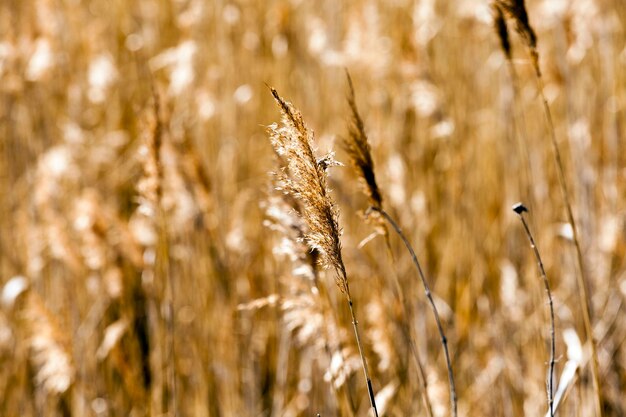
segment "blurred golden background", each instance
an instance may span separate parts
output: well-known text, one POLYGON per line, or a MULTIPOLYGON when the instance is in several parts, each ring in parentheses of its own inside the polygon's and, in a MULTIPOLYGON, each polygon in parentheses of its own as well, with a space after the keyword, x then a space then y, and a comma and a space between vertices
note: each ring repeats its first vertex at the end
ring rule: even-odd
MULTIPOLYGON (((347 136, 350 117, 345 69, 350 73, 385 204, 410 239, 422 263, 446 331, 456 382, 459 416, 516 416, 545 414, 549 317, 543 285, 524 231, 511 206, 523 200, 552 288, 556 318, 556 384, 566 388, 558 414, 593 416, 596 396, 589 364, 591 346, 585 332, 577 283, 576 254, 561 192, 539 87, 527 46, 508 19, 513 55, 508 62, 494 28, 494 12, 487 0, 232 1, 204 0, 11 0, 0 2, 0 375, 0 416, 366 416, 369 404, 348 310, 331 271, 315 270, 321 295, 313 293, 300 267, 308 249, 272 216, 272 172, 279 168, 265 127, 281 118, 268 85, 297 107, 314 133, 318 157, 333 149, 343 166, 330 168, 329 185, 340 212, 343 253, 381 416, 450 416, 446 367, 435 323, 408 253, 396 235, 389 235, 391 252, 363 214, 368 205, 338 140, 347 136), (402 332, 407 327, 424 366, 426 393, 402 332), (394 275, 409 311, 394 293, 394 275)), ((626 416, 626 9, 624 0, 529 0, 526 5, 537 39, 543 90, 551 111, 585 263, 599 371, 603 416, 626 416)))

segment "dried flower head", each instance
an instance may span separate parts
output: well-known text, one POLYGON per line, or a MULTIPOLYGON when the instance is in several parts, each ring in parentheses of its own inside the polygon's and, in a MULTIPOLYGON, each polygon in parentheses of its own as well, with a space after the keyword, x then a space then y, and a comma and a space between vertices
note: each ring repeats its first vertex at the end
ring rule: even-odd
POLYGON ((276 152, 286 163, 286 169, 281 179, 284 185, 284 191, 292 195, 300 201, 302 210, 302 217, 307 225, 308 231, 305 237, 309 245, 320 252, 322 265, 334 268, 337 274, 337 284, 343 293, 347 288, 347 277, 341 254, 340 231, 338 224, 338 212, 329 195, 327 184, 327 167, 335 163, 331 153, 318 161, 312 150, 313 134, 306 126, 299 111, 279 96, 275 89, 271 88, 271 92, 281 109, 282 119, 282 127, 275 124, 269 125, 270 140, 276 152))
POLYGON ((349 88, 347 100, 351 110, 351 117, 348 129, 348 137, 343 140, 342 144, 350 159, 351 164, 356 171, 363 186, 363 190, 367 197, 369 205, 379 209, 382 208, 382 195, 377 185, 374 170, 374 166, 370 148, 365 131, 363 122, 357 109, 353 85, 351 78, 346 70, 346 74, 349 88))

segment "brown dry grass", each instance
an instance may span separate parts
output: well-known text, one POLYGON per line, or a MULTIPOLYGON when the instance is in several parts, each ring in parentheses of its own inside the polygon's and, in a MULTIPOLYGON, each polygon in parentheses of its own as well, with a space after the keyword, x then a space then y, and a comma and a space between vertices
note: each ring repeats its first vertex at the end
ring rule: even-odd
MULTIPOLYGON (((367 415, 370 403, 345 295, 333 288, 337 264, 341 283, 347 275, 379 413, 390 416, 451 414, 447 371, 437 329, 409 255, 376 217, 363 218, 368 206, 381 206, 396 219, 419 257, 447 334, 460 416, 512 416, 545 414, 550 319, 535 261, 511 205, 523 199, 554 299, 556 346, 554 403, 560 415, 597 415, 596 399, 604 416, 626 415, 626 261, 626 10, 622 0, 525 1, 525 19, 518 1, 500 1, 495 23, 490 2, 477 0, 317 1, 62 1, 0 2, 0 308, 0 416, 110 416, 127 415, 232 416, 367 415), (297 106, 315 138, 314 156, 337 150, 336 159, 347 166, 328 167, 324 198, 332 202, 314 222, 301 201, 273 189, 286 183, 267 172, 290 166, 301 153, 275 156, 265 128, 281 118, 266 82, 297 106), (593 386, 591 332, 596 342, 598 387, 593 386), (342 214, 333 231, 318 227, 335 217, 334 206, 342 214), (346 102, 348 68, 355 94, 346 102), (502 44, 505 21, 514 29, 502 44), (341 150, 340 141, 352 138, 355 145, 341 150), (588 296, 578 294, 583 273, 588 296), (588 297, 590 315, 587 325, 583 300, 588 297), (563 161, 555 165, 554 147, 563 161), (340 250, 341 258, 325 258, 340 250)), ((324 169, 330 158, 315 163, 324 169)))

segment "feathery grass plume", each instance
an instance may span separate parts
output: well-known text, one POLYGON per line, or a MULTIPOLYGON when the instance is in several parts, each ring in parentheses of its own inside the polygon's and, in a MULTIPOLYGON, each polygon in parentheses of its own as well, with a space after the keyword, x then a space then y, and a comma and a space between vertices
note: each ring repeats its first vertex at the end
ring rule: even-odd
POLYGON ((550 357, 548 374, 547 379, 547 394, 549 413, 550 417, 554 417, 554 390, 553 386, 554 380, 555 354, 556 347, 555 336, 555 324, 553 300, 548 280, 539 251, 529 227, 524 217, 523 213, 528 211, 526 207, 521 203, 517 203, 512 208, 518 215, 521 221, 537 262, 540 273, 542 278, 548 301, 550 313, 550 357))
POLYGON ((383 199, 375 177, 373 160, 371 154, 371 150, 365 130, 363 122, 357 108, 352 80, 346 69, 346 75, 349 89, 347 98, 351 111, 351 116, 348 131, 348 137, 343 140, 342 144, 348 155, 353 168, 357 171, 364 192, 368 198, 368 205, 378 208, 382 208, 382 203, 383 199))
POLYGON ((302 208, 302 216, 308 228, 306 239, 310 246, 319 250, 323 267, 335 269, 336 282, 340 290, 346 297, 349 306, 354 331, 368 390, 370 404, 375 416, 378 416, 374 393, 367 363, 363 349, 346 271, 342 258, 338 220, 338 212, 330 197, 327 185, 327 168, 335 163, 332 153, 318 160, 313 153, 313 133, 307 128, 299 111, 289 103, 282 99, 274 88, 270 87, 271 93, 281 109, 283 126, 275 124, 269 126, 270 139, 275 151, 287 162, 287 169, 282 179, 285 185, 284 191, 291 194, 300 201, 302 208))
POLYGON ((501 47, 507 59, 510 60, 512 56, 512 47, 510 41, 507 24, 503 13, 501 3, 495 2, 491 4, 494 21, 494 28, 499 38, 501 47))
POLYGON ((585 265, 573 211, 560 149, 557 142, 554 124, 551 111, 545 95, 542 74, 540 69, 536 35, 530 24, 524 0, 495 0, 508 15, 514 19, 517 31, 525 42, 531 56, 539 92, 541 97, 545 116, 548 126, 559 183, 568 219, 572 232, 578 267, 577 282, 585 332, 591 346, 591 371, 594 391, 596 415, 602 417, 602 394, 600 385, 597 347, 593 335, 591 303, 590 299, 585 265))
POLYGON ((319 257, 319 252, 315 249, 310 248, 305 240, 306 232, 306 227, 302 218, 296 208, 280 196, 273 195, 268 198, 264 205, 265 212, 267 219, 263 224, 270 229, 278 232, 281 236, 281 240, 279 244, 275 246, 273 250, 274 254, 286 255, 291 260, 294 265, 292 272, 294 277, 301 277, 305 278, 309 281, 316 281, 317 258, 319 257))
POLYGON ((42 385, 48 394, 63 394, 69 389, 74 377, 74 368, 65 333, 61 328, 57 320, 44 305, 40 297, 35 292, 28 292, 23 315, 30 337, 31 361, 37 371, 36 378, 37 383, 42 385))
POLYGON ((524 0, 496 0, 495 2, 496 8, 505 13, 516 22, 516 30, 521 37, 528 48, 533 62, 533 65, 538 74, 540 74, 538 53, 537 48, 537 38, 535 33, 530 24, 528 15, 526 9, 524 0))
POLYGON ((314 287, 317 287, 317 275, 320 253, 318 249, 311 246, 307 240, 308 228, 302 214, 302 206, 297 198, 289 192, 289 178, 287 160, 275 152, 279 169, 271 173, 271 191, 266 201, 262 203, 267 219, 264 223, 265 226, 280 233, 284 237, 278 250, 280 253, 287 254, 295 264, 294 276, 299 276, 303 273, 296 273, 296 270, 307 270, 304 275, 310 277, 314 282, 314 287))
MULTIPOLYGON (((376 183, 373 162, 363 123, 357 109, 352 81, 348 72, 346 73, 349 89, 348 100, 351 110, 351 122, 349 126, 349 136, 344 141, 344 146, 357 173, 361 182, 367 185, 363 188, 370 205, 365 215, 373 214, 380 216, 387 249, 393 262, 393 255, 383 218, 387 220, 403 239, 407 243, 396 224, 390 216, 382 207, 382 195, 376 183)), ((456 392, 453 374, 448 352, 447 343, 434 302, 431 303, 436 319, 446 357, 450 388, 451 413, 456 417, 457 409, 456 392)), ((410 336, 410 330, 403 328, 404 335, 408 340, 412 354, 417 364, 423 389, 423 399, 428 412, 432 416, 432 406, 427 394, 427 382, 417 350, 410 336)), ((396 295, 402 303, 407 317, 409 310, 401 291, 397 276, 394 276, 394 283, 396 287, 396 295)), ((422 281, 426 290, 427 296, 431 297, 427 284, 423 277, 422 281)), ((420 273, 421 269, 417 263, 420 273)))
POLYGON ((154 128, 154 134, 146 134, 144 141, 139 149, 139 154, 142 164, 143 174, 137 184, 138 199, 138 213, 144 218, 150 222, 151 233, 152 237, 145 236, 139 240, 146 246, 156 244, 156 220, 160 198, 162 190, 161 186, 162 180, 162 169, 159 158, 160 142, 160 135, 156 134, 159 129, 157 124, 154 128))
POLYGON ((330 154, 319 160, 315 158, 312 148, 313 140, 313 133, 306 128, 300 112, 279 96, 273 87, 270 91, 281 108, 283 126, 279 127, 275 124, 269 126, 270 139, 275 151, 287 162, 287 171, 281 177, 284 187, 284 191, 298 199, 302 205, 302 216, 308 228, 306 239, 310 246, 320 252, 322 265, 326 268, 332 268, 336 271, 337 283, 342 293, 346 293, 348 284, 346 270, 342 259, 340 239, 340 231, 338 223, 338 213, 328 193, 326 168, 335 162, 330 154))
POLYGON ((2 291, 1 301, 3 306, 11 309, 16 315, 20 323, 26 330, 27 343, 29 347, 29 358, 35 372, 34 376, 36 385, 41 387, 47 395, 62 398, 70 390, 75 378, 75 369, 71 352, 69 346, 68 333, 61 326, 58 319, 45 305, 41 297, 31 289, 29 281, 24 276, 15 276, 6 283, 2 291))

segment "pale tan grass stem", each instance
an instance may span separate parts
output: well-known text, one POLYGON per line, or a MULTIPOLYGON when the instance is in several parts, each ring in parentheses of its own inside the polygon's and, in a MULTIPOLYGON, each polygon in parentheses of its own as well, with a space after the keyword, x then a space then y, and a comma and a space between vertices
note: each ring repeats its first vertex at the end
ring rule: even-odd
POLYGON ((537 262, 548 300, 550 316, 550 355, 548 376, 546 381, 547 389, 548 408, 551 417, 554 417, 554 372, 556 351, 555 330, 555 322, 553 300, 548 279, 544 268, 540 253, 523 213, 529 211, 520 203, 513 206, 513 210, 517 213, 521 221, 537 262))

